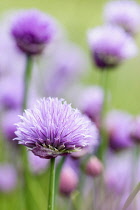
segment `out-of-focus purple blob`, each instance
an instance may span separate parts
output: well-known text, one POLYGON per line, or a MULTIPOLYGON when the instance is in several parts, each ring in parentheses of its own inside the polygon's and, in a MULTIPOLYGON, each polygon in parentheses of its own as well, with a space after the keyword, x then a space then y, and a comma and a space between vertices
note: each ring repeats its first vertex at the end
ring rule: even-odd
POLYGON ((0 82, 0 90, 1 88, 0 95, 0 107, 6 109, 17 109, 21 108, 23 99, 23 85, 21 81, 22 80, 17 78, 17 79, 7 77, 8 78, 3 78, 0 82), (16 79, 16 81, 15 83, 15 79, 16 79))
POLYGON ((129 0, 120 0, 116 1, 112 1, 107 3, 105 7, 104 13, 105 21, 108 23, 118 25, 124 28, 126 32, 127 32, 133 35, 134 34, 136 34, 140 29, 140 6, 137 2, 129 0))
MULTIPOLYGON (((79 151, 73 152, 71 153, 71 157, 74 159, 78 159, 88 154, 93 154, 95 152, 99 145, 99 138, 100 140, 99 132, 97 128, 94 124, 91 124, 92 128, 94 131, 94 136, 90 142, 88 146, 79 151)), ((85 115, 85 119, 87 118, 85 115)))
POLYGON ((2 21, 0 27, 1 32, 0 41, 0 78, 3 79, 4 77, 13 78, 17 78, 16 83, 23 75, 23 74, 25 67, 25 58, 20 52, 19 54, 19 49, 18 51, 16 47, 15 49, 15 44, 13 40, 9 34, 8 31, 7 27, 9 27, 9 25, 6 20, 5 22, 4 20, 4 24, 2 21))
POLYGON ((48 75, 48 70, 49 68, 48 83, 45 79, 45 82, 46 92, 48 96, 62 96, 62 93, 66 91, 67 88, 77 80, 84 72, 84 70, 86 70, 88 66, 87 57, 86 55, 80 47, 73 43, 69 42, 63 42, 58 45, 56 50, 55 51, 52 56, 52 60, 47 68, 47 72, 46 72, 48 75))
POLYGON ((30 55, 39 54, 44 50, 45 46, 45 45, 50 43, 54 37, 56 32, 56 28, 54 20, 50 16, 43 13, 42 12, 35 9, 30 9, 32 10, 23 11, 18 14, 16 16, 11 29, 11 33, 16 42, 17 46, 25 53, 30 55))
POLYGON ((131 130, 131 136, 133 141, 137 143, 140 143, 140 116, 136 116, 138 117, 134 118, 132 123, 131 130))
POLYGON ((88 31, 88 42, 91 52, 94 63, 95 61, 96 66, 103 70, 117 66, 119 64, 124 60, 136 56, 137 52, 137 48, 134 41, 132 37, 131 37, 121 28, 117 26, 116 26, 106 25, 108 26, 103 26, 92 29, 88 31))
POLYGON ((28 156, 29 168, 34 174, 39 174, 43 172, 44 172, 47 167, 48 163, 48 160, 44 159, 41 158, 35 155, 31 152, 28 152, 28 156))
POLYGON ((99 176, 103 171, 103 165, 99 159, 97 157, 93 156, 91 157, 90 157, 86 164, 86 166, 85 171, 87 175, 94 177, 99 176))
POLYGON ((90 120, 83 115, 82 115, 80 111, 72 108, 70 104, 67 104, 67 102, 61 99, 55 98, 44 98, 37 101, 37 102, 32 109, 26 110, 22 117, 20 115, 21 121, 17 125, 17 131, 15 132, 18 137, 14 139, 19 141, 19 143, 27 147, 36 155, 40 157, 48 159, 54 157, 61 155, 67 154, 76 151, 78 151, 89 146, 91 142, 98 141, 96 138, 96 134, 94 126, 90 120))
POLYGON ((76 191, 76 188, 78 184, 79 179, 78 174, 78 169, 76 167, 75 161, 74 161, 70 160, 72 161, 67 161, 64 165, 61 172, 60 176, 60 180, 59 187, 60 193, 66 196, 69 196, 75 189, 76 191))
POLYGON ((9 111, 8 111, 3 114, 2 127, 2 131, 3 133, 5 138, 13 143, 12 139, 13 140, 16 136, 15 133, 16 129, 16 125, 15 124, 19 122, 19 117, 17 116, 21 113, 20 112, 19 110, 11 110, 9 111))
POLYGON ((98 86, 92 86, 94 87, 90 87, 86 89, 85 89, 80 97, 79 102, 80 105, 79 106, 81 111, 89 117, 97 126, 98 128, 100 124, 100 117, 102 109, 104 97, 104 94, 102 88, 98 86))
POLYGON ((0 164, 0 191, 6 193, 8 193, 15 189, 17 182, 17 173, 13 165, 7 164, 0 164))
POLYGON ((115 150, 119 150, 128 148, 133 146, 132 140, 131 138, 131 134, 132 118, 129 114, 121 111, 113 110, 108 113, 105 120, 105 129, 106 129, 109 140, 109 144, 112 149, 115 150))
POLYGON ((131 191, 131 186, 132 182, 131 182, 133 178, 132 175, 131 160, 131 156, 127 154, 121 154, 120 156, 116 156, 112 154, 113 155, 109 155, 107 162, 107 166, 104 173, 105 184, 107 188, 110 192, 118 194, 121 197, 125 194, 131 191))

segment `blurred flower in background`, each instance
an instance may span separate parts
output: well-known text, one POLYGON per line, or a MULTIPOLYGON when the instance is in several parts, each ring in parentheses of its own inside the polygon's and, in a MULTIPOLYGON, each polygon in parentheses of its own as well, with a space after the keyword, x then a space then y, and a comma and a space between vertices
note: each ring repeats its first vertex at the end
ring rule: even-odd
POLYGON ((136 56, 137 52, 137 46, 136 46, 134 41, 129 35, 125 33, 123 29, 117 26, 114 26, 109 25, 105 26, 101 26, 94 29, 89 30, 88 33, 88 42, 91 52, 93 61, 95 62, 96 66, 102 69, 114 67, 121 63, 124 60, 136 56))
POLYGON ((75 161, 73 160, 69 158, 66 160, 61 172, 60 177, 59 189, 61 194, 66 196, 70 196, 71 193, 77 188, 79 181, 78 165, 77 161, 75 161))
POLYGON ((132 171, 131 164, 131 157, 128 152, 126 153, 122 153, 121 155, 117 155, 109 154, 107 158, 106 168, 104 176, 105 180, 105 183, 109 191, 116 194, 121 197, 124 193, 129 193, 127 192, 131 191, 131 176, 128 177, 128 174, 131 174, 131 169, 132 171))
POLYGON ((22 113, 21 112, 20 110, 9 110, 11 111, 6 111, 8 112, 4 113, 1 125, 2 127, 2 131, 5 139, 9 140, 11 143, 15 143, 12 140, 16 137, 15 133, 16 129, 16 125, 15 124, 19 122, 19 118, 18 115, 22 113))
POLYGON ((30 169, 32 173, 36 174, 40 174, 45 171, 48 165, 48 160, 44 159, 43 159, 35 155, 31 152, 29 150, 28 155, 29 169, 30 169))
POLYGON ((140 29, 140 6, 136 1, 126 0, 120 0, 116 1, 111 1, 106 4, 104 11, 104 15, 106 23, 109 23, 113 25, 118 25, 125 29, 124 30, 132 35, 136 34, 140 29))
POLYGON ((90 157, 86 164, 86 168, 85 171, 86 169, 86 174, 93 177, 99 176, 103 171, 103 164, 102 163, 97 157, 93 156, 91 157, 90 157))
POLYGON ((134 118, 132 124, 131 130, 131 134, 132 140, 136 143, 140 143, 140 116, 138 116, 134 118))
POLYGON ((16 42, 18 47, 24 52, 30 55, 36 54, 40 54, 43 50, 44 49, 46 44, 49 44, 54 37, 56 29, 52 18, 35 9, 33 10, 34 9, 31 10, 22 12, 19 14, 18 14, 17 18, 13 24, 11 31, 12 35, 16 42))
POLYGON ((104 97, 104 92, 102 88, 98 86, 91 86, 86 88, 85 88, 79 98, 79 104, 80 110, 92 120, 97 126, 98 127, 100 127, 100 120, 102 109, 104 97))
POLYGON ((70 40, 66 40, 64 41, 60 41, 60 43, 56 45, 56 49, 52 54, 48 67, 46 67, 46 74, 44 77, 45 95, 54 97, 59 96, 67 95, 68 88, 69 89, 70 89, 72 85, 79 81, 81 77, 86 71, 88 67, 87 57, 82 48, 81 48, 77 45, 75 43, 68 41, 70 40))
POLYGON ((131 135, 132 120, 132 116, 125 112, 124 112, 117 110, 111 110, 107 115, 105 121, 105 129, 106 129, 109 140, 109 144, 111 148, 111 149, 115 150, 119 150, 128 148, 133 146, 131 135))
POLYGON ((22 105, 23 101, 23 82, 17 77, 11 78, 13 77, 4 77, 6 78, 1 78, 0 85, 1 89, 0 94, 0 108, 3 109, 7 110, 12 109, 20 109, 22 105), (16 84, 15 82, 16 79, 16 84))
POLYGON ((6 164, 7 163, 3 164, 0 164, 0 191, 6 193, 10 192, 15 189, 15 188, 17 184, 17 174, 15 169, 14 166, 9 164, 10 163, 6 164))

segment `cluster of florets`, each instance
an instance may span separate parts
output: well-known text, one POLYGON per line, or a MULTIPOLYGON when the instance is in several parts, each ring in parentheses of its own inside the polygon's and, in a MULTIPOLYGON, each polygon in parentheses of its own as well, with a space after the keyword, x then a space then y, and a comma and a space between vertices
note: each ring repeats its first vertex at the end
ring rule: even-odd
POLYGON ((97 140, 96 130, 94 126, 89 119, 82 115, 78 110, 73 108, 63 100, 59 100, 56 98, 46 98, 48 99, 42 98, 44 99, 39 100, 31 110, 26 110, 22 117, 20 115, 21 121, 17 125, 17 129, 16 133, 17 137, 16 139, 21 144, 28 147, 34 154, 43 158, 48 158, 57 157, 58 155, 62 155, 76 151, 78 151, 88 146, 93 142, 97 140))

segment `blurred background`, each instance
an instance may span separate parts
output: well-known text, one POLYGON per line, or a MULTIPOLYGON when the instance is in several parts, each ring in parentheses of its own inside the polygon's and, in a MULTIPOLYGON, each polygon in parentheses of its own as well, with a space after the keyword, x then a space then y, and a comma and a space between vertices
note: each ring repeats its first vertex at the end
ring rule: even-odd
MULTIPOLYGON (((48 13, 53 16, 64 26, 67 31, 69 38, 76 43, 82 47, 87 53, 89 57, 89 61, 91 62, 89 51, 86 38, 86 34, 88 29, 94 27, 103 23, 103 18, 102 14, 104 6, 107 1, 103 0, 96 1, 90 0, 71 0, 73 1, 61 0, 57 1, 53 0, 48 1, 38 0, 30 1, 32 0, 17 1, 14 0, 10 1, 6 0, 0 2, 0 7, 1 15, 9 11, 13 10, 22 9, 37 8, 43 11, 48 13)), ((125 62, 116 69, 117 71, 110 73, 109 79, 111 84, 112 100, 112 107, 118 109, 127 110, 134 114, 139 113, 140 101, 139 91, 140 89, 140 76, 139 64, 140 56, 139 53, 137 57, 126 62, 125 62)), ((83 78, 83 82, 87 84, 94 84, 98 83, 98 73, 91 64, 90 72, 87 76, 83 78)), ((140 34, 136 37, 138 45, 140 46, 140 34)))
MULTIPOLYGON (((68 36, 69 40, 80 46, 85 52, 87 56, 87 61, 89 64, 86 68, 85 72, 81 78, 80 83, 88 86, 93 85, 99 85, 101 80, 100 76, 100 72, 96 69, 95 65, 93 65, 87 42, 87 30, 95 27, 104 23, 103 16, 103 9, 105 5, 108 1, 104 0, 70 0, 23 0, 3 0, 5 1, 0 0, 0 15, 1 21, 8 15, 20 9, 25 9, 36 8, 44 12, 49 14, 55 18, 64 28, 68 36)), ((110 92, 111 102, 108 109, 118 109, 127 111, 131 114, 135 115, 140 114, 140 52, 137 56, 127 61, 125 61, 115 69, 109 72, 108 84, 108 88, 110 92)), ((48 191, 48 176, 47 170, 35 177, 32 173, 29 176, 30 188, 27 192, 27 197, 30 197, 31 210, 37 209, 44 210, 47 205, 46 199, 48 191)), ((18 209, 25 210, 23 195, 19 187, 18 187, 11 192, 4 194, 0 191, 0 210, 14 210, 18 209)), ((12 162, 8 153, 10 145, 5 147, 2 142, 0 152, 0 162, 7 160, 7 162, 12 162)), ((68 198, 59 198, 59 204, 60 206, 56 209, 67 209, 68 198)), ((135 38, 139 49, 140 47, 140 33, 139 32, 135 38)), ((75 202, 75 198, 78 199, 77 190, 72 196, 73 201, 75 202)), ((13 178, 11 178, 16 180, 17 175, 13 173, 13 178)), ((70 203, 69 205, 69 209, 74 209, 74 207, 72 208, 70 203)), ((126 154, 125 160, 129 159, 126 154)), ((80 87, 80 85, 77 90, 77 95, 80 87)), ((12 174, 12 172, 7 172, 7 174, 12 174)), ((16 149, 13 149, 13 155, 16 149)), ((32 156, 31 160, 30 164, 32 164, 32 156)), ((113 208, 106 210, 114 210, 113 208)), ((135 2, 140 3, 140 0, 135 2)), ((1 133, 1 139, 3 138, 1 133)), ((45 162, 45 166, 48 164, 45 162)), ((89 210, 93 210, 90 207, 89 210)), ((85 180, 88 182, 90 180, 85 180)), ((42 168, 45 168, 43 165, 42 168)), ((69 102, 71 102, 69 98, 69 102)))

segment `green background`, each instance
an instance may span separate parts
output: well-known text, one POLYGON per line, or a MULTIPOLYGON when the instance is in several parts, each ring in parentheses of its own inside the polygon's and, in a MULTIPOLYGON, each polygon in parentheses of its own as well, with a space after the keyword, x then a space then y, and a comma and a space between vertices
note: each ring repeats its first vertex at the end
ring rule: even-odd
MULTIPOLYGON (((78 44, 83 47, 88 54, 90 60, 90 55, 86 39, 86 32, 89 28, 94 27, 103 23, 102 11, 104 6, 107 1, 103 0, 51 0, 0 0, 0 7, 1 15, 6 12, 17 9, 28 8, 37 8, 54 16, 61 23, 62 23, 68 32, 70 39, 78 44)), ((140 113, 140 53, 136 58, 135 58, 125 62, 117 69, 110 72, 108 85, 111 91, 112 98, 112 102, 111 104, 112 108, 120 109, 129 111, 131 113, 136 114, 140 113)), ((32 176, 30 183, 30 189, 32 190, 33 198, 31 198, 33 205, 33 209, 44 209, 46 208, 47 186, 47 177, 45 176, 37 178, 42 182, 36 182, 36 178, 32 176)), ((11 195, 6 196, 0 195, 0 209, 10 210, 14 209, 20 209, 21 204, 23 210, 22 201, 22 196, 23 195, 16 191, 11 195)), ((87 77, 83 78, 83 82, 90 85, 98 83, 100 75, 91 62, 90 74, 87 75, 87 77)), ((136 37, 138 46, 140 46, 140 34, 136 37)))
MULTIPOLYGON (((104 6, 107 1, 103 0, 58 0, 5 0, 0 2, 0 9, 1 13, 3 13, 12 10, 24 8, 37 8, 54 16, 61 23, 62 23, 68 32, 70 39, 80 45, 89 53, 86 40, 86 32, 89 28, 94 27, 103 23, 103 19, 102 14, 104 6)), ((139 68, 140 62, 140 54, 137 57, 126 62, 117 69, 112 71, 109 76, 109 86, 112 93, 112 108, 127 110, 131 113, 136 114, 140 112, 140 66, 139 68)), ((91 66, 90 76, 89 74, 84 80, 85 83, 90 84, 96 83, 99 77, 97 71, 92 70, 96 67, 91 66)), ((136 37, 138 45, 140 47, 140 35, 136 37)))

